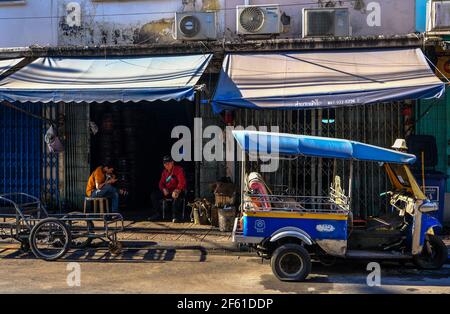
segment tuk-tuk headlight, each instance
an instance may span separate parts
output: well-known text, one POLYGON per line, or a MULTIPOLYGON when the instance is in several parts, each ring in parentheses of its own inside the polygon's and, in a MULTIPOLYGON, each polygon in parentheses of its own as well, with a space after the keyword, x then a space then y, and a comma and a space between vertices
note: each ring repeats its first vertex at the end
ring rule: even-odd
POLYGON ((419 210, 424 213, 438 210, 438 207, 436 203, 434 202, 428 201, 424 201, 422 205, 420 205, 419 210))

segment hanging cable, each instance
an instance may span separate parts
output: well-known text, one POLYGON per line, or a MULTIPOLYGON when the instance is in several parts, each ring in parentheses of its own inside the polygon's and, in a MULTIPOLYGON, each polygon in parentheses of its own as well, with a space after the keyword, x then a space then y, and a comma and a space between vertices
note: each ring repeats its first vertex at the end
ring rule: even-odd
POLYGON ((17 111, 21 112, 27 115, 32 117, 46 122, 53 126, 55 126, 57 125, 56 121, 51 120, 41 116, 35 114, 23 109, 16 106, 7 101, 2 101, 1 103, 6 107, 10 108, 17 111))

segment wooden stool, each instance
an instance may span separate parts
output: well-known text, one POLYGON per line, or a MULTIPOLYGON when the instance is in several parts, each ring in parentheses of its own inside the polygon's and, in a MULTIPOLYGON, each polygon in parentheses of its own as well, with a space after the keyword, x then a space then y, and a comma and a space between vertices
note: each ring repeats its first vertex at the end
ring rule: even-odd
POLYGON ((109 202, 108 198, 98 197, 85 197, 84 202, 84 213, 86 213, 87 207, 87 203, 88 201, 92 203, 90 204, 93 204, 93 212, 96 213, 97 213, 97 207, 99 207, 99 210, 101 214, 105 213, 105 209, 106 209, 106 213, 109 213, 110 211, 109 206, 109 202))

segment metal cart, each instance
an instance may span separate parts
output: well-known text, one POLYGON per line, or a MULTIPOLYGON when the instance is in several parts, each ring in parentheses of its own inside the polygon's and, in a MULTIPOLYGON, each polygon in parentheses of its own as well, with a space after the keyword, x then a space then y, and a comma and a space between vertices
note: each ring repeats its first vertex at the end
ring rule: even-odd
POLYGON ((64 214, 49 214, 40 199, 25 193, 11 193, 0 195, 0 239, 13 239, 20 242, 22 251, 31 250, 36 257, 47 261, 56 260, 64 256, 69 248, 85 248, 96 238, 108 243, 108 247, 111 254, 116 255, 120 254, 123 245, 117 240, 117 233, 124 230, 123 219, 120 213, 86 214, 75 212, 64 214))

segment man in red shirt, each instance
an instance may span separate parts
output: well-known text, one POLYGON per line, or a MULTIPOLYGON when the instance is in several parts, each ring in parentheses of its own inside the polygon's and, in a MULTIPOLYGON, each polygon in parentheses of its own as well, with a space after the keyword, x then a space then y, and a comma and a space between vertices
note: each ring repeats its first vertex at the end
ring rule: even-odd
POLYGON ((151 196, 154 215, 150 217, 150 220, 156 220, 160 218, 161 208, 160 200, 164 199, 172 200, 172 222, 178 222, 177 216, 180 211, 186 188, 186 180, 183 168, 177 165, 175 165, 173 159, 169 156, 164 156, 163 161, 164 168, 159 183, 159 190, 153 192, 151 196))

